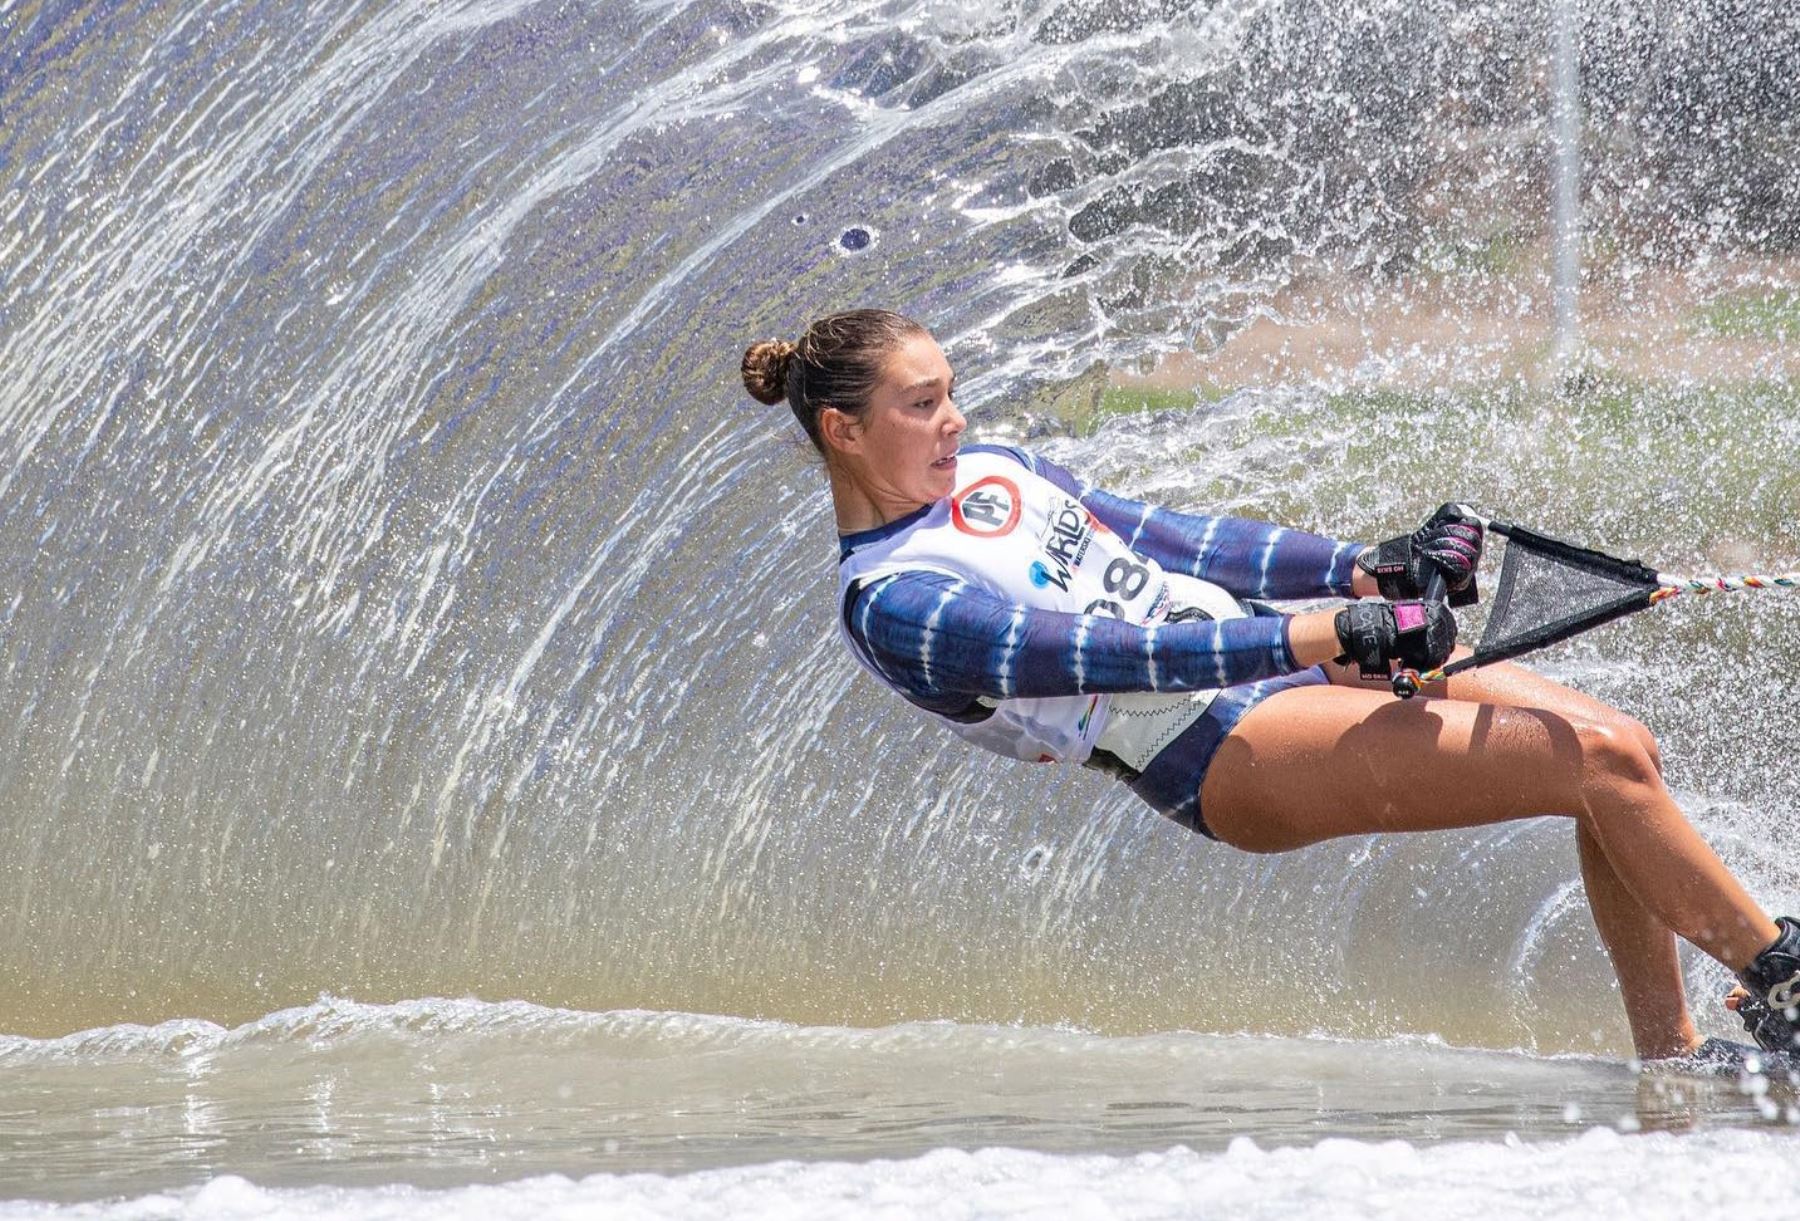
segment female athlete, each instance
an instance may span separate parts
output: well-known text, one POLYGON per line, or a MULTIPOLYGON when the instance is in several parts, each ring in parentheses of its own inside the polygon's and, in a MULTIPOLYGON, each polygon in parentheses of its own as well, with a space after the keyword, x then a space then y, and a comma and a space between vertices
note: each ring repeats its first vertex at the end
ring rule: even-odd
POLYGON ((1468 827, 1545 814, 1572 818, 1589 905, 1618 977, 1638 1056, 1735 1070, 1753 1049, 1698 1035, 1686 1002, 1674 937, 1679 934, 1734 971, 1744 986, 1728 999, 1762 1048, 1793 1056, 1800 1012, 1800 923, 1763 912, 1684 817, 1661 782, 1658 744, 1641 724, 1603 703, 1510 664, 1496 664, 1426 687, 1420 700, 1395 700, 1387 684, 1395 660, 1423 671, 1451 657, 1457 628, 1449 607, 1420 597, 1433 569, 1444 575, 1454 603, 1471 595, 1482 529, 1447 505, 1415 532, 1370 548, 1238 518, 1180 514, 1115 496, 1030 453, 1001 446, 963 446, 952 369, 922 325, 888 310, 856 310, 815 320, 798 342, 760 341, 742 359, 744 385, 762 403, 787 402, 824 459, 840 537, 838 625, 854 657, 882 682, 963 737, 1011 758, 1085 763, 1120 778, 1151 806, 1195 831, 1249 852, 1281 852, 1345 835, 1468 827), (1280 615, 1260 599, 1354 598, 1340 610, 1280 615))

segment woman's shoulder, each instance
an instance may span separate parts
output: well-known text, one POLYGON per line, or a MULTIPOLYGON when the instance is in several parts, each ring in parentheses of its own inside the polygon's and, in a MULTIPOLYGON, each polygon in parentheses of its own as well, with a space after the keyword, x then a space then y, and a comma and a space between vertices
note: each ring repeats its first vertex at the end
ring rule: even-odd
POLYGON ((1094 489, 1071 471, 1055 462, 1020 447, 998 444, 981 443, 963 446, 958 456, 976 456, 993 458, 1022 467, 1031 474, 1046 481, 1065 494, 1079 499, 1094 489))

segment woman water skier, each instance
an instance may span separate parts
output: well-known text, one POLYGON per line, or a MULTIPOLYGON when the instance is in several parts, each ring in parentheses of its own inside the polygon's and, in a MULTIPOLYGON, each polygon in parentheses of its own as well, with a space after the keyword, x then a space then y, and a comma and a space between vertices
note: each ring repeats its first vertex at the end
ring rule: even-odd
POLYGON ((785 400, 824 459, 840 538, 838 625, 855 658, 880 680, 967 740, 1025 760, 1080 762, 1118 776, 1155 809, 1198 832, 1250 852, 1282 852, 1344 835, 1468 827, 1545 814, 1572 817, 1588 902, 1617 974, 1638 1056, 1734 1068, 1752 1049, 1698 1035, 1688 1010, 1674 937, 1679 934, 1734 971, 1744 986, 1730 999, 1762 1048, 1793 1055, 1800 1013, 1800 921, 1769 919, 1687 821, 1662 784, 1657 743, 1640 723, 1599 701, 1510 664, 1496 664, 1431 685, 1413 702, 1394 700, 1386 673, 1395 660, 1423 671, 1453 655, 1456 622, 1446 604, 1419 600, 1433 568, 1470 596, 1482 529, 1447 506, 1413 533, 1372 548, 1238 518, 1180 514, 1108 494, 1049 461, 1010 447, 960 445, 965 426, 947 359, 922 325, 888 310, 857 310, 815 320, 798 342, 760 341, 745 352, 741 374, 751 396, 771 405, 785 400), (1339 609, 1284 616, 1256 599, 1363 598, 1339 609))

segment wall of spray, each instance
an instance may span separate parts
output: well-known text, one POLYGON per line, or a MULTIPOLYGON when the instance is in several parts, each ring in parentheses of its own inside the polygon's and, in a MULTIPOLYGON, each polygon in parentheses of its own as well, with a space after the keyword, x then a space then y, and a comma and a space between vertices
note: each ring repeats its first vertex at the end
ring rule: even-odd
MULTIPOLYGON (((1259 861, 1190 839, 1089 774, 1010 767, 948 741, 856 675, 831 634, 832 532, 819 478, 786 419, 746 402, 735 383, 742 346, 832 308, 879 300, 924 318, 943 338, 989 436, 1031 432, 1019 406, 1046 382, 1228 337, 1301 282, 1382 283, 1547 231, 1546 11, 1531 3, 956 4, 703 0, 585 5, 469 0, 448 4, 43 5, 0 22, 0 1025, 28 1033, 181 1014, 238 1020, 327 991, 372 1000, 443 993, 864 1023, 919 1016, 1074 1023, 1097 1027, 1442 1032, 1459 1039, 1617 1046, 1622 1040, 1562 829, 1544 822, 1411 844, 1377 839, 1259 861)), ((1394 530, 1448 494, 1538 497, 1542 517, 1578 521, 1619 482, 1602 425, 1559 471, 1518 443, 1521 406, 1450 396, 1409 422, 1297 385, 1037 443, 1125 490, 1367 539, 1394 530), (1342 459, 1372 438, 1417 449, 1417 427, 1459 430, 1414 494, 1395 496, 1386 464, 1342 459)), ((1583 7, 1588 231, 1633 266, 1790 249, 1800 211, 1787 19, 1583 7)), ((1557 664, 1650 710, 1701 810, 1773 812, 1790 844, 1795 808, 1754 747, 1719 781, 1699 763, 1725 710, 1684 689, 1678 642, 1716 629, 1682 618, 1557 664)), ((1759 544, 1760 503, 1686 498, 1650 482, 1680 512, 1759 544)), ((1746 399, 1737 443, 1776 444, 1781 423, 1746 399)), ((1770 742, 1795 733, 1780 703, 1746 713, 1770 742)), ((1643 500, 1615 519, 1636 546, 1643 500)))

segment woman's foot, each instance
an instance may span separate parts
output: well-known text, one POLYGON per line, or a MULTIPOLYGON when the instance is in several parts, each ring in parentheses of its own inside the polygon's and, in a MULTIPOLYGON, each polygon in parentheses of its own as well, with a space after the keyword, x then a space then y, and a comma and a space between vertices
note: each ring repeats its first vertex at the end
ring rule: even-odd
POLYGON ((1777 1075, 1800 1083, 1800 1055, 1770 1051, 1724 1039, 1708 1037, 1700 1040, 1685 1053, 1673 1057, 1643 1060, 1643 1068, 1648 1072, 1727 1077, 1777 1075))
POLYGON ((1734 1008, 1748 1031, 1762 1048, 1791 1055, 1800 1054, 1800 923, 1789 917, 1779 917, 1776 922, 1780 932, 1775 942, 1761 951, 1738 974, 1745 992, 1732 994, 1738 1000, 1734 1008))

